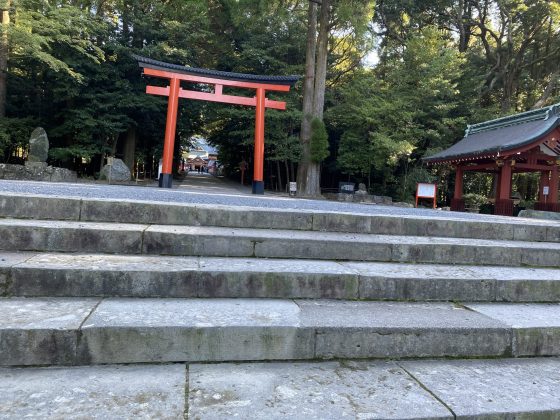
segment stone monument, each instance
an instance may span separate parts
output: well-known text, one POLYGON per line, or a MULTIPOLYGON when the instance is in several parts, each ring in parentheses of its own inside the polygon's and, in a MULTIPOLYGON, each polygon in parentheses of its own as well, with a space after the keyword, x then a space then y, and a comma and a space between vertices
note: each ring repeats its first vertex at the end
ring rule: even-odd
POLYGON ((29 142, 29 152, 27 162, 35 163, 34 162, 46 163, 48 157, 49 147, 49 142, 48 137, 46 132, 43 128, 39 127, 32 132, 29 142))
POLYGON ((367 186, 363 183, 359 183, 359 186, 358 191, 355 192, 355 194, 359 195, 364 196, 368 194, 366 187, 367 186))
POLYGON ((29 142, 29 151, 27 160, 24 165, 0 164, 0 179, 25 180, 43 181, 64 182, 77 182, 77 177, 76 172, 63 168, 49 166, 46 161, 48 157, 49 147, 49 140, 46 132, 43 128, 39 127, 32 132, 29 142))
POLYGON ((131 171, 121 159, 113 158, 112 163, 104 166, 101 170, 100 175, 100 179, 107 179, 111 182, 125 182, 131 180, 131 171))

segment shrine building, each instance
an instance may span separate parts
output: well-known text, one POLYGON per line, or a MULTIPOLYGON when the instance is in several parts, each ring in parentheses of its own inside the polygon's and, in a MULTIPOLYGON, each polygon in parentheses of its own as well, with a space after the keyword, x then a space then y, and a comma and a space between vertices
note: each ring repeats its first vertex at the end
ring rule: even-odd
POLYGON ((465 205, 463 197, 463 176, 465 172, 470 171, 492 174, 496 177, 495 214, 502 215, 512 215, 514 203, 511 197, 512 177, 513 173, 540 172, 538 201, 535 205, 535 209, 539 210, 560 212, 560 204, 558 204, 560 139, 560 104, 467 126, 464 138, 449 148, 423 160, 430 165, 451 164, 456 169, 454 196, 451 202, 451 211, 465 211, 465 205))

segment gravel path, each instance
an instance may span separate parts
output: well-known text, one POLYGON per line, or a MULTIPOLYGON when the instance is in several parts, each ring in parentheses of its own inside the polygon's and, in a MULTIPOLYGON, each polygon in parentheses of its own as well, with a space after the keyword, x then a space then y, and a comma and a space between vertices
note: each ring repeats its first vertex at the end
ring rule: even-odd
MULTIPOLYGON (((492 219, 504 220, 504 217, 466 213, 446 212, 424 208, 420 209, 380 205, 348 203, 320 200, 298 199, 275 193, 268 193, 263 196, 252 195, 249 188, 209 176, 195 175, 189 175, 186 181, 181 183, 174 182, 174 189, 163 189, 157 188, 157 184, 153 183, 148 186, 124 185, 110 185, 99 183, 59 183, 24 181, 0 180, 0 192, 49 195, 53 196, 151 201, 216 205, 244 206, 261 208, 313 210, 362 214, 384 214, 408 216, 416 216, 471 220, 492 219)), ((506 219, 512 221, 511 217, 506 219)))

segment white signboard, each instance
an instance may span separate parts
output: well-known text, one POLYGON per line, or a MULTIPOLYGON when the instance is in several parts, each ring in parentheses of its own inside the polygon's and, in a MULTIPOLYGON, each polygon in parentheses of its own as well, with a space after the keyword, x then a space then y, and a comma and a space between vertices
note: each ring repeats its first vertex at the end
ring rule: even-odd
POLYGON ((543 189, 543 195, 547 196, 548 194, 549 196, 549 186, 544 186, 543 189))
POLYGON ((436 196, 436 185, 434 184, 419 183, 417 189, 417 197, 430 198, 435 198, 436 196))
POLYGON ((297 182, 290 182, 290 195, 296 195, 297 189, 297 182))

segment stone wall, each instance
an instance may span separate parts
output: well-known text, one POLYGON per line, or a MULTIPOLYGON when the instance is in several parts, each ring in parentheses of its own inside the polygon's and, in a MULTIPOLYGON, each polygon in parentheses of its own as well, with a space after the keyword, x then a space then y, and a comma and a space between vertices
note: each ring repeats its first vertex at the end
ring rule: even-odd
POLYGON ((392 197, 364 194, 330 193, 324 193, 323 195, 326 199, 336 201, 354 202, 361 203, 368 203, 381 204, 392 205, 392 197))
POLYGON ((51 181, 52 182, 77 182, 77 173, 68 169, 49 166, 45 163, 41 162, 27 162, 26 165, 0 164, 0 179, 13 180, 51 181))

